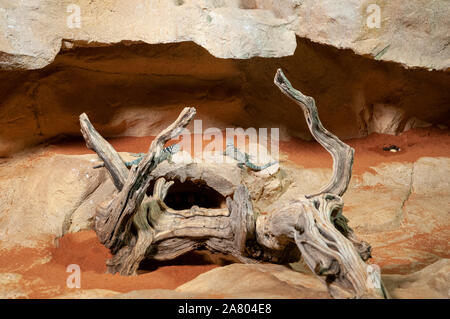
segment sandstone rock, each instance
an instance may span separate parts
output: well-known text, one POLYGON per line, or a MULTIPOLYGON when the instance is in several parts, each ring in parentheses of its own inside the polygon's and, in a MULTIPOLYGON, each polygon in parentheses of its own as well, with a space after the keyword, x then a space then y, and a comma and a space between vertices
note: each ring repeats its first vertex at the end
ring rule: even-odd
POLYGON ((450 299, 450 259, 443 259, 416 272, 408 275, 384 275, 383 280, 387 289, 393 298, 412 299, 450 299))
POLYGON ((74 233, 79 231, 93 228, 94 220, 93 220, 96 209, 99 203, 102 203, 110 194, 114 193, 116 189, 109 177, 99 185, 89 196, 84 199, 81 203, 70 215, 66 215, 62 227, 62 233, 74 233))
POLYGON ((397 133, 402 130, 432 124, 448 126, 449 76, 446 72, 431 72, 421 69, 405 69, 398 64, 382 63, 376 60, 394 61, 408 67, 446 70, 450 64, 450 50, 448 41, 450 6, 446 0, 414 0, 402 5, 386 1, 379 1, 381 27, 369 28, 367 23, 375 13, 366 11, 374 2, 352 0, 336 1, 258 0, 247 1, 229 0, 156 1, 142 0, 93 2, 88 0, 42 1, 32 0, 25 3, 9 0, 2 0, 0 14, 0 68, 11 70, 45 68, 34 72, 1 72, 0 77, 0 156, 9 156, 22 149, 62 135, 79 135, 78 115, 86 111, 104 136, 154 136, 176 116, 182 104, 196 106, 205 125, 223 130, 228 127, 278 127, 284 140, 292 136, 311 139, 299 109, 283 98, 273 84, 273 75, 278 67, 285 69, 295 87, 316 98, 322 120, 328 129, 342 138, 362 137, 374 132, 397 133), (373 122, 365 119, 374 105, 373 122), (278 59, 249 59, 252 57, 278 57, 278 59), (79 27, 77 17, 78 7, 80 11, 79 27))
POLYGON ((408 119, 406 123, 405 124, 403 131, 407 131, 413 128, 423 128, 432 126, 432 124, 428 122, 420 120, 415 117, 411 117, 413 118, 408 119))
MULTIPOLYGON (((350 220, 351 227, 374 247, 374 262, 379 264, 384 272, 411 272, 447 256, 447 244, 450 239, 447 235, 450 200, 448 180, 450 163, 447 158, 422 158, 413 163, 391 163, 372 167, 372 171, 353 176, 349 189, 344 197, 345 203, 344 213, 350 220)), ((92 227, 92 219, 96 206, 104 200, 115 190, 103 169, 91 170, 97 157, 93 155, 74 156, 57 155, 49 157, 37 156, 8 161, 0 167, 1 208, 0 228, 1 248, 8 248, 18 245, 33 247, 47 243, 67 232, 74 232, 92 227)), ((328 181, 332 169, 304 169, 286 164, 278 174, 264 178, 257 178, 251 173, 243 172, 233 165, 224 177, 229 186, 220 191, 226 196, 238 182, 244 181, 250 187, 256 211, 271 213, 282 203, 316 191, 328 181)), ((171 170, 169 165, 163 163, 158 169, 164 175, 181 169, 171 170)), ((192 177, 208 178, 205 170, 189 171, 192 177)), ((127 153, 121 153, 125 159, 131 159, 127 153)), ((218 173, 211 167, 213 176, 218 173)))
POLYGON ((381 168, 372 168, 379 174, 375 175, 367 173, 352 180, 355 184, 344 197, 348 209, 343 211, 351 221, 350 225, 365 239, 372 244, 374 251, 374 262, 378 263, 386 273, 408 273, 419 269, 442 258, 448 258, 449 226, 449 216, 450 195, 448 181, 450 163, 448 158, 428 158, 424 157, 409 165, 392 163, 381 168))
POLYGON ((448 176, 450 173, 450 159, 445 157, 436 158, 426 157, 421 157, 414 165, 414 170, 412 173, 412 189, 415 194, 431 196, 440 194, 445 195, 450 194, 450 183, 448 176))
POLYGON ((404 118, 404 111, 395 107, 387 105, 380 104, 376 104, 373 108, 372 114, 368 122, 368 130, 369 134, 374 132, 379 133, 394 135, 400 132, 400 126, 404 118))
MULTIPOLYGON (((319 298, 328 297, 326 287, 306 269, 306 273, 295 272, 284 266, 276 265, 250 265, 234 264, 228 266, 215 269, 201 275, 195 279, 179 287, 175 290, 161 289, 136 290, 124 293, 101 289, 85 289, 77 290, 57 296, 56 299, 100 298, 125 299, 158 299, 221 298, 306 298, 310 297, 319 298), (243 282, 240 278, 247 278, 243 282), (310 290, 305 293, 304 288, 310 290)), ((397 299, 450 298, 450 264, 448 259, 443 259, 418 271, 408 275, 383 275, 383 282, 391 297, 397 299)), ((0 275, 0 281, 3 285, 2 296, 6 298, 26 297, 30 291, 29 286, 18 286, 22 279, 21 275, 4 273, 0 275), (18 289, 13 290, 12 285, 18 289)), ((303 272, 305 268, 298 268, 303 272)))
POLYGON ((19 273, 9 272, 0 273, 0 299, 28 299, 33 298, 33 295, 37 290, 49 294, 59 294, 59 288, 58 286, 46 284, 43 279, 35 275, 31 276, 26 276, 19 273))
POLYGON ((327 129, 343 139, 366 136, 370 133, 371 105, 388 105, 405 114, 399 130, 403 130, 405 120, 413 118, 436 125, 450 125, 448 111, 450 76, 444 72, 430 72, 422 70, 406 70, 397 65, 383 63, 358 56, 349 51, 342 51, 298 38, 298 47, 293 56, 276 59, 255 59, 241 60, 216 58, 199 46, 191 42, 155 45, 143 44, 119 44, 109 47, 79 48, 63 52, 45 69, 25 72, 5 71, 0 73, 0 156, 9 156, 25 148, 63 135, 80 136, 78 116, 85 111, 97 129, 104 137, 131 136, 154 136, 174 120, 183 106, 196 106, 198 113, 196 119, 202 120, 203 128, 216 128, 220 130, 237 127, 248 128, 278 128, 282 142, 294 137, 312 139, 298 106, 283 96, 272 83, 276 68, 283 67, 295 87, 316 99, 321 119, 327 129))
POLYGON ((401 63, 406 66, 418 66, 433 69, 447 69, 450 64, 450 49, 447 32, 449 26, 450 6, 447 1, 415 0, 406 2, 345 0, 338 2, 332 0, 318 1, 312 0, 298 1, 290 0, 282 1, 262 0, 257 2, 259 7, 269 8, 275 12, 277 16, 293 20, 289 27, 295 31, 297 35, 308 38, 313 41, 328 44, 340 48, 347 48, 363 55, 371 55, 378 60, 393 61, 401 63))
POLYGON ((369 134, 374 133, 379 133, 392 135, 396 135, 414 128, 424 128, 432 126, 432 124, 417 118, 413 117, 406 119, 406 113, 404 109, 390 105, 380 104, 375 104, 369 113, 366 109, 365 112, 365 122, 367 127, 367 131, 369 134))
POLYGON ((55 2, 47 1, 33 1, 21 4, 6 0, 1 13, 4 18, 1 27, 0 49, 3 53, 3 60, 0 65, 4 68, 41 68, 50 63, 61 48, 62 40, 79 42, 108 44, 123 41, 141 41, 149 43, 162 43, 186 41, 193 41, 203 46, 216 56, 222 58, 249 58, 253 56, 263 56, 270 57, 291 55, 296 48, 295 33, 287 28, 285 20, 278 19, 268 10, 247 10, 238 8, 238 1, 227 1, 222 3, 215 1, 153 1, 135 0, 124 2, 112 0, 93 3, 85 0, 55 2))
MULTIPOLYGON (((383 274, 393 273, 408 274, 433 263, 433 265, 416 274, 394 277, 387 276, 394 297, 409 297, 444 296, 447 288, 447 261, 434 262, 448 258, 450 190, 449 179, 450 160, 445 157, 435 158, 423 157, 411 163, 383 163, 362 173, 354 174, 349 189, 344 197, 345 203, 344 213, 348 218, 357 235, 370 242, 374 249, 372 262, 380 266, 383 274)), ((81 155, 73 156, 36 153, 31 155, 23 155, 3 161, 0 165, 0 249, 11 248, 17 245, 32 247, 52 244, 52 239, 66 233, 91 228, 95 205, 103 201, 114 189, 103 169, 92 170, 92 166, 98 163, 96 155, 81 155)), ((328 297, 326 289, 321 282, 309 274, 294 272, 280 265, 245 265, 235 264, 211 271, 178 288, 176 292, 149 290, 122 294, 95 290, 83 291, 60 296, 70 298, 87 297, 97 298, 109 296, 120 298, 205 298, 214 297, 237 298, 295 298, 328 297)), ((256 179, 252 172, 248 173, 232 166, 229 173, 219 172, 233 185, 238 181, 248 183, 256 196, 255 207, 264 213, 270 213, 278 208, 282 203, 317 190, 328 181, 332 169, 321 168, 307 169, 288 163, 283 163, 282 169, 276 174, 256 179)), ((48 262, 48 254, 42 254, 38 259, 21 268, 7 267, 0 276, 0 294, 6 298, 26 298, 40 283, 39 278, 25 280, 17 271, 27 271, 36 263, 48 262)), ((171 171, 167 164, 160 164, 160 172, 166 174, 171 171)), ((127 160, 133 158, 127 153, 119 153, 127 160)), ((196 174, 191 176, 202 176, 205 172, 200 169, 196 174)), ((183 164, 175 156, 176 167, 183 164)), ((61 293, 55 288, 50 287, 57 295, 61 293)), ((207 167, 211 171, 213 163, 207 163, 207 167)))
POLYGON ((374 10, 373 3, 366 1, 348 0, 337 3, 331 0, 318 2, 313 0, 300 1, 294 0, 273 1, 269 0, 239 1, 235 0, 219 1, 153 1, 135 0, 124 2, 113 0, 98 2, 79 0, 53 2, 49 1, 29 1, 25 4, 7 0, 3 0, 0 29, 0 51, 2 55, 1 68, 40 68, 50 63, 60 50, 63 42, 66 49, 80 42, 87 45, 108 44, 124 41, 142 41, 148 43, 162 43, 186 41, 194 41, 217 57, 223 58, 278 57, 292 55, 296 46, 295 35, 340 48, 349 48, 362 55, 371 55, 378 59, 398 62, 408 66, 438 69, 447 69, 450 64, 450 50, 447 37, 449 26, 450 7, 446 1, 416 0, 403 4, 388 2, 377 3, 374 10))
POLYGON ((176 291, 186 293, 194 293, 202 295, 211 295, 223 298, 330 298, 325 285, 313 276, 296 272, 284 266, 268 264, 255 265, 243 264, 234 264, 223 267, 214 269, 206 273, 200 275, 195 279, 177 288, 176 291))
POLYGON ((32 155, 31 157, 25 156, 2 164, 0 168, 0 191, 2 200, 0 202, 0 240, 2 249, 18 245, 29 247, 34 247, 41 242, 51 242, 52 238, 62 236, 64 228, 78 230, 83 228, 90 223, 86 220, 79 221, 78 216, 84 214, 92 216, 93 212, 89 209, 104 200, 104 194, 94 194, 98 191, 104 192, 104 189, 98 187, 108 178, 103 170, 92 170, 92 155, 72 156, 61 155, 49 156, 32 155), (76 213, 75 218, 71 223, 80 221, 80 225, 68 223, 73 213, 76 213), (86 201, 91 204, 81 205, 86 201))
POLYGON ((364 233, 370 233, 387 231, 391 231, 399 228, 402 224, 403 212, 403 204, 409 196, 411 187, 411 174, 414 163, 386 163, 377 167, 372 167, 373 172, 366 172, 358 176, 354 176, 350 184, 350 188, 344 196, 346 208, 350 210, 348 214, 352 224, 359 230, 364 233), (370 204, 366 204, 369 197, 370 199, 370 204), (358 210, 353 214, 353 209, 358 210))

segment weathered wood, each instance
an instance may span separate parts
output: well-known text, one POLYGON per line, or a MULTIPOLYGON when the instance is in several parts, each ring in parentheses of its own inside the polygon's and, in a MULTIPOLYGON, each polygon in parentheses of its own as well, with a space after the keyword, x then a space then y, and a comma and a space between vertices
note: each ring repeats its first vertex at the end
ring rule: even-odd
POLYGON ((341 196, 345 193, 351 178, 354 150, 349 146, 341 141, 334 135, 324 128, 319 118, 317 109, 315 105, 315 100, 311 97, 305 95, 299 91, 293 88, 281 69, 278 69, 275 77, 274 82, 284 94, 300 105, 304 113, 310 131, 313 136, 332 156, 333 160, 333 174, 328 185, 324 186, 318 193, 305 196, 310 197, 325 193, 331 193, 341 196))
POLYGON ((243 262, 251 262, 243 254, 247 229, 251 235, 254 227, 254 217, 250 197, 247 189, 243 186, 235 194, 235 199, 227 198, 228 205, 233 208, 211 209, 196 207, 186 210, 174 210, 163 202, 172 183, 159 178, 155 183, 152 196, 148 197, 146 193, 152 179, 150 172, 160 163, 158 159, 166 142, 176 137, 195 115, 195 109, 186 107, 174 123, 158 135, 152 143, 147 154, 139 164, 117 178, 114 172, 119 156, 109 143, 100 138, 86 116, 81 116, 83 135, 87 142, 101 157, 108 171, 113 167, 111 177, 121 182, 116 185, 118 191, 110 201, 98 207, 95 219, 95 228, 100 241, 112 251, 114 257, 107 262, 108 272, 129 275, 136 274, 140 262, 146 258, 161 260, 170 259, 202 246, 214 251, 233 255, 243 262))
POLYGON ((358 239, 347 223, 347 219, 342 214, 343 201, 340 196, 344 194, 348 186, 351 176, 354 150, 325 129, 320 121, 314 99, 305 95, 293 88, 280 68, 275 75, 274 82, 282 92, 301 106, 309 128, 313 136, 333 157, 333 174, 329 184, 321 189, 317 194, 305 196, 305 200, 296 201, 281 209, 267 218, 258 219, 257 234, 258 240, 262 246, 277 250, 287 245, 288 241, 294 241, 300 250, 302 257, 310 268, 330 287, 330 292, 336 297, 342 297, 342 288, 347 292, 351 291, 355 297, 386 298, 385 292, 380 278, 370 277, 370 273, 364 261, 370 258, 371 247, 367 243, 358 239))
MULTIPOLYGON (((95 221, 95 228, 100 241, 114 253, 123 246, 126 245, 129 239, 126 231, 130 226, 129 222, 131 218, 140 206, 146 192, 153 178, 150 173, 159 163, 159 158, 165 143, 171 139, 177 137, 190 122, 195 115, 196 111, 194 108, 185 108, 174 123, 173 123, 156 137, 151 144, 148 153, 138 165, 131 168, 123 186, 111 201, 107 207, 102 207, 97 210, 95 221)), ((104 160, 106 169, 109 170, 109 165, 110 159, 106 158, 104 160)))
POLYGON ((372 248, 368 243, 359 239, 356 235, 353 230, 348 224, 348 219, 342 214, 342 210, 337 210, 330 216, 331 222, 334 226, 337 229, 349 240, 350 240, 362 259, 366 261, 372 257, 371 252, 372 248))
POLYGON ((301 106, 312 134, 316 139, 333 156, 333 175, 329 184, 321 189, 318 193, 287 204, 271 214, 258 216, 254 214, 248 189, 243 184, 236 188, 232 196, 226 198, 227 207, 214 209, 193 206, 189 209, 176 210, 168 206, 164 201, 173 183, 162 178, 155 180, 152 196, 145 195, 154 177, 150 174, 160 162, 161 151, 167 141, 176 137, 195 115, 195 108, 185 108, 176 121, 156 137, 142 161, 128 171, 123 171, 124 164, 114 149, 94 129, 86 116, 80 117, 83 135, 88 146, 99 154, 116 185, 117 191, 109 202, 99 206, 95 218, 95 228, 100 241, 111 250, 113 257, 107 262, 108 272, 129 275, 136 274, 140 263, 145 259, 166 260, 172 259, 192 250, 201 248, 232 255, 242 262, 251 263, 266 261, 283 263, 301 255, 313 272, 323 280, 334 297, 357 297, 380 298, 386 297, 380 278, 371 276, 364 261, 370 258, 370 245, 358 239, 342 214, 343 203, 341 198, 349 184, 353 160, 353 149, 325 129, 320 122, 314 100, 293 88, 281 70, 277 71, 274 82, 282 91, 301 106))
POLYGON ((154 230, 149 224, 147 218, 149 206, 152 199, 146 196, 143 201, 137 212, 134 216, 132 225, 136 230, 136 234, 133 241, 129 241, 127 246, 122 247, 107 263, 108 272, 113 274, 117 272, 123 275, 135 275, 142 260, 144 260, 147 250, 152 243, 154 236, 154 230))
POLYGON ((79 116, 81 132, 86 142, 86 146, 90 149, 96 152, 98 156, 102 159, 116 187, 120 192, 128 176, 128 170, 119 154, 115 150, 95 129, 91 123, 87 115, 84 113, 79 116))
POLYGON ((245 242, 247 234, 252 234, 255 223, 251 202, 247 188, 242 185, 237 190, 233 199, 227 198, 228 203, 233 208, 205 209, 192 208, 190 212, 184 211, 177 211, 172 209, 166 210, 167 206, 163 202, 168 190, 174 182, 166 182, 164 178, 159 178, 155 184, 152 197, 146 197, 133 219, 133 225, 137 230, 136 238, 121 248, 107 264, 109 272, 114 273, 118 272, 123 275, 132 275, 136 274, 139 264, 144 258, 159 260, 169 260, 203 246, 213 252, 218 252, 232 255, 242 262, 258 262, 245 257, 245 242))
MULTIPOLYGON (((245 256, 245 241, 248 234, 254 233, 255 218, 248 190, 244 185, 239 186, 234 195, 233 199, 229 197, 227 199, 228 208, 209 209, 194 207, 189 211, 184 210, 180 211, 168 209, 166 205, 161 205, 162 201, 157 194, 158 190, 161 186, 155 184, 153 198, 158 206, 153 206, 148 215, 149 222, 154 226, 155 235, 154 242, 155 246, 150 258, 161 260, 172 258, 179 249, 181 254, 191 249, 202 246, 214 252, 219 252, 232 255, 244 262, 257 262, 255 261, 249 261, 245 256), (171 244, 172 248, 169 253, 169 257, 166 256, 167 250, 162 251, 159 249, 161 245, 166 246, 171 244)), ((161 177, 157 182, 164 181, 161 177)))
POLYGON ((342 209, 343 203, 340 197, 330 194, 322 194, 310 199, 291 202, 274 213, 258 218, 257 223, 257 241, 262 246, 274 250, 282 250, 291 242, 295 242, 301 253, 302 258, 313 272, 322 279, 329 288, 331 294, 337 298, 347 297, 370 298, 384 298, 381 281, 373 282, 366 264, 354 247, 352 242, 345 237, 331 222, 331 215, 339 213, 342 209))

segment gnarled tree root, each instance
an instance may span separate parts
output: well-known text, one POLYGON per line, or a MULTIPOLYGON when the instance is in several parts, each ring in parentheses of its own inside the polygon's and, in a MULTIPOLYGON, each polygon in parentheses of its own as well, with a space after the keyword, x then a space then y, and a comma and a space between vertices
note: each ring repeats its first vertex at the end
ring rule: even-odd
POLYGON ((371 256, 370 245, 358 239, 342 214, 343 203, 341 197, 345 192, 350 182, 354 150, 325 129, 320 122, 314 100, 293 88, 280 69, 275 77, 275 84, 288 96, 301 106, 312 134, 315 138, 333 157, 333 175, 329 183, 317 193, 287 204, 271 214, 258 216, 254 212, 248 189, 243 185, 238 186, 232 197, 226 197, 227 208, 208 209, 195 206, 186 210, 174 210, 163 202, 173 182, 160 178, 154 182, 153 193, 149 196, 148 189, 153 179, 151 173, 160 162, 161 151, 167 141, 178 136, 196 114, 195 108, 185 108, 174 123, 158 135, 152 143, 146 156, 139 164, 128 170, 120 157, 114 149, 94 128, 85 114, 80 115, 81 129, 88 147, 94 150, 104 162, 117 190, 111 199, 98 207, 95 217, 95 228, 99 239, 114 255, 107 263, 108 272, 126 275, 135 275, 141 262, 145 259, 169 260, 195 249, 201 248, 232 255, 245 264, 266 261, 282 263, 300 255, 312 271, 323 280, 333 297, 387 298, 379 275, 364 262, 371 256))

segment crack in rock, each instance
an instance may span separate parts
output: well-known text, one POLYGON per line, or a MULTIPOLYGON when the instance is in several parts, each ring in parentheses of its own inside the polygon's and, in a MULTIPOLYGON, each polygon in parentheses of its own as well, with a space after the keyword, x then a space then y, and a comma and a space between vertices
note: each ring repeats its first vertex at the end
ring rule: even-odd
POLYGON ((410 198, 411 195, 413 191, 414 173, 415 162, 413 162, 412 165, 410 174, 409 187, 407 191, 406 195, 403 200, 400 207, 400 224, 402 225, 406 215, 405 208, 407 202, 410 198))

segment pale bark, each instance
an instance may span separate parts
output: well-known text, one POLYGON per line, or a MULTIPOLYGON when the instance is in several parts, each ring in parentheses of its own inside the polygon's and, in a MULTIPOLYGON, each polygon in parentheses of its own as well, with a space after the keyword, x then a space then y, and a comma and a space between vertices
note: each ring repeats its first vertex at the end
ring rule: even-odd
POLYGON ((305 95, 293 88, 291 84, 280 68, 276 74, 274 82, 279 88, 286 95, 299 105, 302 109, 311 133, 316 140, 332 155, 333 161, 333 174, 330 182, 317 193, 306 197, 310 197, 324 193, 331 193, 341 196, 345 193, 351 178, 354 150, 349 146, 341 141, 334 135, 324 128, 319 118, 317 109, 313 98, 305 95))
MULTIPOLYGON (((339 298, 345 297, 380 298, 386 297, 380 278, 371 276, 365 262, 370 256, 370 245, 356 237, 342 213, 343 202, 340 196, 344 194, 350 182, 354 150, 325 129, 320 122, 314 100, 293 88, 281 70, 277 71, 274 82, 283 92, 301 106, 312 135, 333 156, 333 174, 329 184, 316 193, 286 204, 271 214, 256 216, 248 190, 243 184, 237 187, 232 196, 226 198, 226 208, 211 209, 193 206, 189 209, 177 210, 170 208, 164 201, 173 183, 160 177, 154 184, 152 196, 147 196, 147 191, 153 178, 151 173, 159 163, 159 158, 165 143, 174 138, 186 127, 195 115, 195 108, 185 108, 176 121, 155 138, 143 160, 128 171, 117 152, 95 130, 84 113, 80 118, 82 130, 87 146, 94 150, 103 161, 118 190, 111 199, 98 207, 95 219, 95 228, 100 241, 112 251, 113 258, 107 262, 108 272, 129 275, 135 275, 143 259, 170 260, 190 251, 201 248, 234 256, 241 262, 250 263, 265 261, 285 263, 301 256, 312 271, 324 281, 333 296, 339 298)), ((220 185, 220 176, 213 184, 220 185)))

